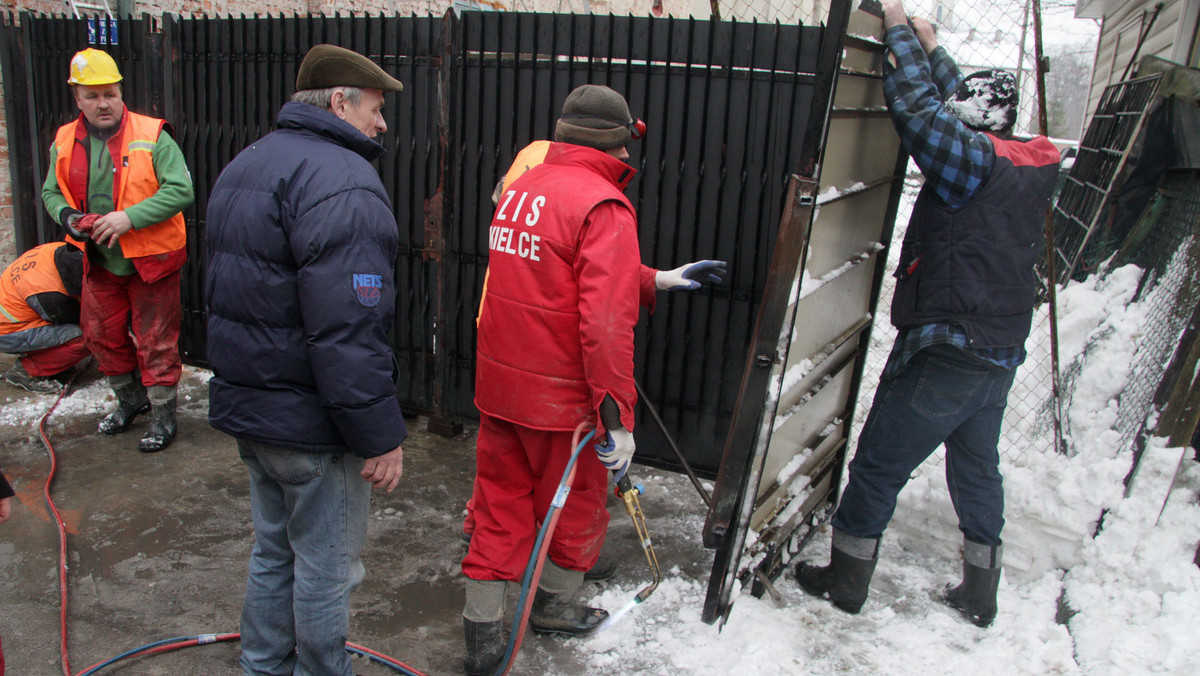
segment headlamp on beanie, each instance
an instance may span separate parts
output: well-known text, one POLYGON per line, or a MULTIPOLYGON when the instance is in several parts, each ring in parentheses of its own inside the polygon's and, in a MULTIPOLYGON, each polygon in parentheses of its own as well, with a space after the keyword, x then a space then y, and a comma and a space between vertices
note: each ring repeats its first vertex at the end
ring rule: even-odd
POLYGON ((645 136, 647 129, 646 123, 640 119, 635 119, 630 126, 631 138, 634 140, 640 140, 645 136))
POLYGON ((964 78, 944 105, 967 126, 978 131, 1008 132, 1016 123, 1018 95, 1015 77, 1010 72, 1002 70, 983 70, 964 78))
POLYGON ((628 104, 622 95, 605 86, 588 84, 578 87, 568 94, 564 102, 561 116, 557 122, 555 132, 555 141, 590 147, 604 151, 612 150, 626 145, 631 138, 639 139, 644 136, 646 129, 645 123, 632 117, 629 112, 628 104))

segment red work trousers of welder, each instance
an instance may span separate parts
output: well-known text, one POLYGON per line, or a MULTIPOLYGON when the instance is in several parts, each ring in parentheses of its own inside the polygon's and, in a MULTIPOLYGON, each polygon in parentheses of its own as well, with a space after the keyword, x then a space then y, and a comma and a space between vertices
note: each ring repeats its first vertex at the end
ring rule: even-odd
POLYGON ((110 376, 126 374, 140 368, 142 383, 147 386, 157 385, 172 386, 179 384, 182 368, 178 345, 182 314, 179 270, 151 283, 145 283, 138 274, 118 276, 93 263, 84 275, 81 305, 81 328, 89 350, 95 355, 101 372, 110 376))
POLYGON ((29 375, 36 377, 43 377, 56 375, 73 366, 83 359, 88 356, 89 352, 82 335, 60 345, 27 353, 20 359, 22 366, 29 375))
MULTIPOLYGON (((477 472, 473 498, 475 524, 468 553, 462 564, 463 573, 471 579, 520 581, 529 559, 536 537, 559 485, 571 453, 572 432, 538 430, 521 426, 481 413, 477 445, 477 472)), ((594 566, 602 548, 609 518, 606 508, 608 474, 589 442, 578 456, 576 474, 549 546, 548 556, 557 566, 584 572, 594 566)))

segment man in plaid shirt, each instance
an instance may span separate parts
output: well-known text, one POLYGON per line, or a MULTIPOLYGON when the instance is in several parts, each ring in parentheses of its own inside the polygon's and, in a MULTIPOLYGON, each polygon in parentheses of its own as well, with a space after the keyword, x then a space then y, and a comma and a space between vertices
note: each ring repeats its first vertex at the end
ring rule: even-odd
POLYGON ((805 591, 831 600, 839 609, 856 614, 864 605, 878 556, 880 539, 895 510, 897 496, 914 470, 941 445, 945 444, 947 481, 964 539, 963 582, 944 591, 943 600, 979 627, 989 626, 996 616, 1002 546, 1003 494, 998 445, 1003 416, 1016 367, 1024 361, 1036 290, 1034 263, 1041 250, 1043 221, 1057 174, 1060 154, 1044 136, 1025 141, 1013 139, 1017 101, 1016 80, 1007 71, 985 70, 964 78, 927 21, 907 18, 900 0, 883 0, 885 39, 892 60, 884 66, 884 91, 892 118, 903 145, 926 177, 903 241, 891 319, 899 332, 866 421, 833 524, 831 564, 820 567, 801 561, 795 573, 805 591))

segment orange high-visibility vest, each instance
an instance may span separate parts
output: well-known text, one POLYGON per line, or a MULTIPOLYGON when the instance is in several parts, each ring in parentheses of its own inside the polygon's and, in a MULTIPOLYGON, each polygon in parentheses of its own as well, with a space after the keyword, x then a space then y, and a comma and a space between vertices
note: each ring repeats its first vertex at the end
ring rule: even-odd
POLYGON ((63 242, 54 242, 35 247, 21 255, 0 274, 0 335, 6 335, 17 331, 51 325, 26 303, 27 297, 46 292, 56 292, 69 295, 61 280, 54 258, 56 249, 67 244, 63 242))
MULTIPOLYGON (((159 185, 153 166, 152 153, 166 121, 134 113, 126 108, 120 131, 109 140, 107 144, 114 165, 113 196, 117 210, 123 210, 148 198, 157 192, 159 185)), ((72 208, 82 211, 87 188, 87 174, 77 171, 72 175, 72 162, 77 144, 86 141, 87 131, 81 118, 60 127, 55 138, 56 158, 55 173, 59 188, 72 208)), ((184 217, 179 213, 164 221, 142 229, 131 230, 120 238, 121 249, 126 257, 131 259, 168 253, 183 249, 186 244, 186 231, 184 217)))

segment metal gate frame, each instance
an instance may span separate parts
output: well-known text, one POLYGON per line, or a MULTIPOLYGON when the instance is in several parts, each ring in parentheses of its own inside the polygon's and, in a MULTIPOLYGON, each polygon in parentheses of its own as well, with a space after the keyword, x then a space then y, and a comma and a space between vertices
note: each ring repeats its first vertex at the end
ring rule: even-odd
POLYGON ((850 1, 832 6, 819 71, 829 79, 819 87, 810 119, 812 142, 790 184, 788 217, 781 224, 770 276, 758 316, 753 350, 747 359, 734 421, 728 436, 704 532, 705 546, 717 548, 702 619, 723 624, 731 609, 734 588, 747 585, 752 594, 775 593, 771 585, 793 553, 831 516, 838 492, 861 379, 907 162, 885 107, 882 92, 883 45, 879 6, 870 4, 852 13, 850 1))

